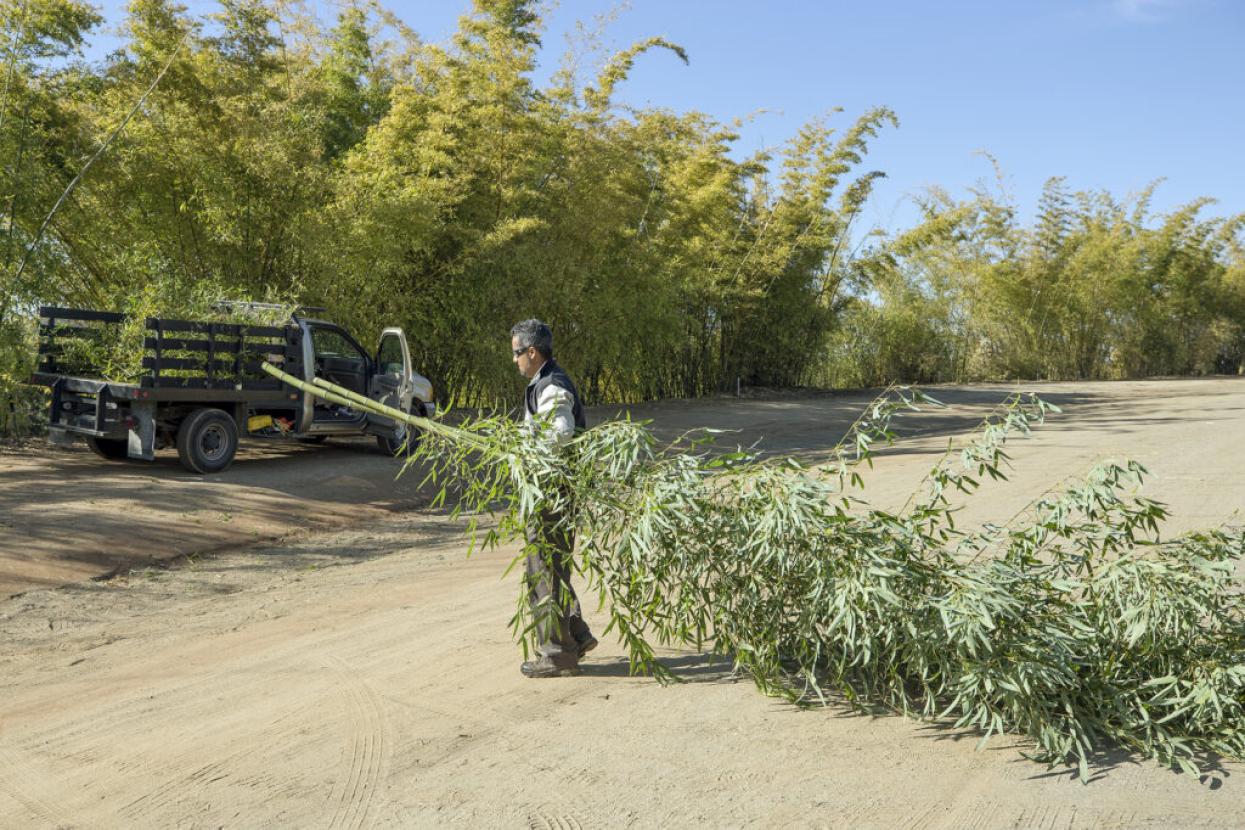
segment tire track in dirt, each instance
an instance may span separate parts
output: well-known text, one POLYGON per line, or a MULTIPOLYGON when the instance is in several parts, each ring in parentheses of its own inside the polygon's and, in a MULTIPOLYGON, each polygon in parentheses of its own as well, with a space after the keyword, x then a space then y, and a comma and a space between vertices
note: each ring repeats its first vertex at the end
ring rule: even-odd
POLYGON ((381 783, 383 769, 386 765, 388 748, 386 738, 387 724, 377 696, 368 684, 361 679, 357 670, 340 657, 332 656, 328 666, 341 679, 340 690, 350 714, 350 742, 349 759, 344 783, 336 783, 331 800, 334 804, 334 812, 329 824, 330 828, 358 828, 364 826, 373 806, 376 791, 381 783))
MULTIPOLYGON (((390 753, 381 705, 371 687, 358 680, 359 670, 336 657, 331 675, 312 687, 297 692, 312 695, 299 700, 286 693, 282 703, 284 714, 274 719, 252 704, 253 722, 266 728, 245 734, 245 749, 212 759, 213 743, 219 747, 220 738, 202 729, 204 696, 222 694, 235 701, 263 701, 275 671, 307 674, 307 655, 314 651, 333 653, 357 648, 358 637, 366 638, 384 654, 405 650, 405 640, 391 632, 390 618, 381 617, 360 628, 350 625, 284 638, 293 626, 287 622, 241 637, 225 635, 229 641, 191 655, 179 650, 180 672, 170 674, 164 654, 145 654, 144 665, 132 665, 121 675, 108 678, 87 697, 73 684, 69 695, 84 702, 61 713, 40 713, 36 699, 18 710, 25 716, 35 715, 19 740, 36 754, 63 760, 89 752, 106 775, 93 784, 120 797, 122 816, 139 824, 175 809, 185 793, 203 792, 204 787, 231 772, 231 786, 240 786, 247 764, 242 758, 280 744, 312 702, 336 691, 352 721, 352 772, 346 775, 351 794, 340 793, 334 826, 356 827, 368 822, 374 811, 374 791, 380 787, 379 763, 390 753), (109 736, 149 734, 159 730, 164 740, 136 758, 133 744, 119 745, 109 736), (148 777, 159 777, 148 792, 134 791, 148 777), (220 653, 246 652, 240 657, 218 659, 220 653)), ((210 635, 222 630, 223 621, 203 620, 195 629, 210 635)), ((270 781, 271 787, 290 786, 290 781, 270 781)), ((237 711, 229 711, 230 723, 239 723, 237 711)), ((41 816, 55 801, 45 798, 41 816)), ((440 710, 438 717, 453 717, 452 712, 440 710)))
POLYGON ((174 777, 123 806, 119 812, 131 821, 151 813, 175 800, 177 794, 185 788, 212 782, 228 775, 226 761, 217 761, 202 766, 183 776, 174 777))
MULTIPOLYGON (((255 667, 255 658, 241 658, 226 662, 219 658, 220 651, 228 651, 233 643, 218 643, 202 646, 197 651, 176 650, 179 673, 171 677, 165 650, 148 653, 142 663, 132 664, 129 670, 108 677, 92 679, 88 705, 75 707, 84 713, 64 723, 52 733, 39 735, 41 750, 57 750, 99 730, 100 724, 105 723, 118 730, 127 726, 144 727, 150 722, 153 708, 158 708, 162 718, 182 720, 170 717, 175 710, 200 706, 204 692, 232 674, 249 674, 255 667), (144 682, 136 685, 135 678, 144 678, 144 682)), ((290 662, 299 657, 307 642, 296 638, 291 642, 284 630, 278 629, 245 639, 248 650, 260 652, 269 647, 268 665, 290 662)), ((5 714, 10 718, 23 716, 32 711, 40 713, 46 708, 42 699, 33 697, 25 707, 10 708, 5 714)), ((79 691, 60 694, 63 703, 68 703, 79 691)), ((194 634, 210 636, 215 630, 207 625, 207 631, 195 630, 194 634)))
POLYGON ((19 803, 37 819, 58 828, 79 826, 78 817, 62 809, 59 804, 64 801, 63 796, 50 792, 44 783, 44 777, 39 775, 23 753, 0 744, 0 792, 4 792, 19 803))
MULTIPOLYGON (((264 650, 267 638, 260 637, 261 654, 216 663, 211 669, 134 684, 134 678, 146 676, 142 670, 129 671, 106 682, 106 694, 92 696, 99 706, 75 706, 73 717, 31 729, 19 740, 32 751, 63 760, 82 756, 85 746, 95 758, 94 767, 103 773, 91 785, 120 800, 133 795, 118 811, 128 824, 172 808, 186 792, 192 793, 247 766, 245 759, 271 747, 274 758, 287 743, 286 737, 301 724, 315 697, 327 693, 323 685, 298 689, 298 696, 282 698, 278 712, 267 712, 264 707, 276 707, 268 695, 274 674, 297 675, 305 665, 302 642, 284 643, 276 651, 264 650), (247 709, 256 711, 251 723, 264 725, 257 731, 246 731, 239 741, 221 745, 229 736, 212 730, 220 727, 219 719, 204 727, 195 710, 203 707, 206 690, 227 692, 227 700, 255 702, 247 709), (147 792, 133 792, 147 776, 162 778, 147 792), (215 744, 217 760, 205 764, 204 752, 215 744), (117 742, 116 735, 143 736, 136 745, 133 741, 117 742)), ((238 724, 238 706, 230 704, 225 714, 238 724)), ((97 822, 100 803, 92 803, 91 823, 97 822)), ((190 665, 200 667, 205 661, 195 659, 190 665)))
POLYGON ((989 801, 985 801, 965 806, 956 812, 953 819, 943 825, 948 828, 960 828, 960 830, 991 830, 1003 826, 1008 827, 1015 826, 1015 818, 1008 818, 1016 815, 1004 805, 989 801))
POLYGON ((583 825, 578 818, 571 814, 558 811, 541 808, 529 814, 527 826, 531 830, 583 830, 583 825))
POLYGON ((940 803, 925 808, 911 815, 896 825, 908 830, 929 830, 940 825, 947 812, 946 806, 940 803))
POLYGON ((202 747, 196 744, 189 744, 187 750, 168 760, 161 760, 161 770, 181 770, 195 766, 187 772, 169 777, 161 784, 124 805, 119 812, 128 818, 136 819, 174 805, 184 793, 201 791, 204 786, 233 776, 240 760, 263 754, 265 748, 285 745, 284 738, 292 731, 290 727, 298 722, 311 707, 308 701, 301 701, 281 716, 271 721, 260 731, 246 736, 246 740, 238 742, 239 748, 208 764, 202 764, 202 747))
MULTIPOLYGON (((23 743, 38 742, 40 751, 52 754, 69 754, 70 747, 80 749, 84 743, 100 732, 101 724, 107 724, 110 731, 128 732, 132 730, 145 731, 152 719, 152 707, 148 704, 154 695, 139 693, 119 699, 112 703, 89 711, 49 730, 25 737, 23 743)), ((191 707, 195 702, 192 698, 170 704, 175 709, 191 707)), ((186 689, 173 689, 174 694, 186 689)))
POLYGON ((974 830, 992 830, 999 827, 1024 828, 1028 830, 1116 830, 1136 826, 1137 816, 1133 812, 1113 810, 1080 809, 1075 805, 1028 805, 1006 804, 990 800, 984 800, 965 805, 922 827, 974 830))

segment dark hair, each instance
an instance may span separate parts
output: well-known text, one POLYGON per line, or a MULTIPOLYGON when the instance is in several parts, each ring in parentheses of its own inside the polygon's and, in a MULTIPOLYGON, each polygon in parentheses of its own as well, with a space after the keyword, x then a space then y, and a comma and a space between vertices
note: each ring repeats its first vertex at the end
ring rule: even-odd
POLYGON ((511 328, 511 337, 517 339, 519 348, 535 347, 540 354, 547 359, 553 358, 553 337, 551 329, 543 321, 533 318, 518 323, 511 328))

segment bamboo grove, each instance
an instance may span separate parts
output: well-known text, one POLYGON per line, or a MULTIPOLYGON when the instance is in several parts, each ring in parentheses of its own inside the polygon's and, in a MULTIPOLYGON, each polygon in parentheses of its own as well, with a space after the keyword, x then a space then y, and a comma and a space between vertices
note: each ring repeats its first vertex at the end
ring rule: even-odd
MULTIPOLYGON (((865 410, 824 463, 811 468, 791 458, 715 450, 709 432, 690 433, 669 444, 659 443, 645 424, 626 419, 604 423, 576 437, 565 450, 508 418, 481 418, 454 426, 387 411, 424 430, 408 461, 439 486, 439 500, 471 518, 472 544, 488 548, 521 539, 538 512, 553 507, 577 532, 574 565, 609 616, 608 628, 626 647, 634 671, 674 680, 657 655, 663 645, 725 654, 764 691, 804 704, 829 703, 908 715, 981 735, 1020 734, 1031 743, 1033 760, 1074 766, 1087 782, 1096 763, 1117 748, 1194 773, 1222 758, 1245 760, 1245 598, 1234 575, 1245 552, 1245 529, 1223 529, 1161 539, 1166 507, 1135 493, 1147 471, 1134 461, 1104 461, 1084 478, 1035 501, 1008 522, 957 528, 953 516, 978 489, 1008 476, 1008 442, 1029 433, 1054 407, 1031 395, 1012 395, 960 447, 946 451, 900 510, 878 509, 864 495, 876 449, 895 443, 894 418, 938 403, 916 389, 889 388, 865 410)), ((321 380, 306 385, 270 367, 269 372, 326 399, 372 409, 376 404, 321 380)), ((557 612, 551 604, 531 611, 521 589, 512 624, 526 650, 536 614, 557 612)))
POLYGON ((736 385, 878 385, 893 381, 1130 376, 1239 371, 1245 298, 1240 219, 1205 218, 1201 200, 1169 215, 1149 216, 1147 195, 1125 203, 1051 182, 1032 228, 1019 222, 1017 206, 985 189, 962 201, 936 190, 922 196, 925 217, 916 227, 879 237, 858 224, 879 172, 864 165, 871 141, 899 123, 887 108, 811 122, 781 148, 738 159, 736 128, 699 113, 622 107, 613 98, 636 60, 653 61, 676 73, 688 58, 677 44, 653 37, 615 54, 601 54, 590 31, 546 83, 533 80, 542 27, 531 0, 478 0, 447 44, 428 43, 377 4, 348 4, 327 24, 277 0, 224 0, 210 17, 195 17, 171 0, 131 0, 115 52, 93 63, 80 59, 82 45, 101 35, 101 19, 83 0, 0 0, 0 414, 4 433, 22 429, 21 383, 31 367, 31 312, 40 302, 184 316, 214 297, 318 304, 358 332, 398 323, 410 331, 420 369, 463 402, 486 403, 510 396, 515 381, 494 347, 514 320, 536 315, 553 323, 566 362, 591 403, 706 394, 736 385))

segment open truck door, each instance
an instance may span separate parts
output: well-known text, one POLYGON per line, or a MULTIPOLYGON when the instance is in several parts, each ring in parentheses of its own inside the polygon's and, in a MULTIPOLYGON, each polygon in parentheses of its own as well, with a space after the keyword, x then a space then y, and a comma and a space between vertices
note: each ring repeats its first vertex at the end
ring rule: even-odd
MULTIPOLYGON (((375 371, 370 381, 368 396, 382 404, 412 414, 420 414, 414 401, 413 372, 409 348, 404 332, 399 328, 386 328, 381 334, 375 358, 375 371)), ((381 450, 396 455, 415 446, 416 434, 407 425, 382 416, 368 414, 365 431, 376 436, 381 450)))

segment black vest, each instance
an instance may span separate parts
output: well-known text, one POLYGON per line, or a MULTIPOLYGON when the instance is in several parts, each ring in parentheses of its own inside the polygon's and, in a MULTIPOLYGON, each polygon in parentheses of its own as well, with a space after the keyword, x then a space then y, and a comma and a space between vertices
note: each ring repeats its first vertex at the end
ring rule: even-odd
POLYGON ((535 416, 540 395, 548 386, 555 386, 569 392, 573 401, 573 414, 576 432, 584 431, 587 427, 586 418, 578 393, 571 379, 551 357, 541 368, 536 378, 527 386, 525 399, 526 411, 529 416, 535 416))

